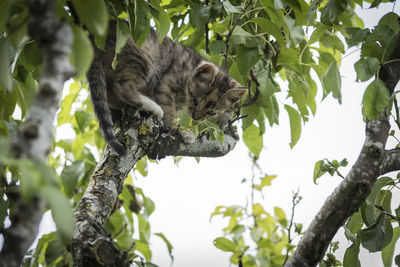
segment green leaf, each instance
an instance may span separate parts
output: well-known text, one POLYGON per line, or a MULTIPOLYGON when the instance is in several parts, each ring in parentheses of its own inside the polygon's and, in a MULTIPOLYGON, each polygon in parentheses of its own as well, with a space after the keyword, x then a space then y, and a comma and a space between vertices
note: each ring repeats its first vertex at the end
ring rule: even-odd
POLYGON ((367 249, 368 249, 369 252, 375 252, 380 251, 383 249, 385 240, 385 223, 384 218, 385 214, 381 213, 376 222, 376 223, 367 228, 360 231, 358 235, 361 241, 362 246, 367 249))
POLYGON ((235 252, 235 244, 230 240, 224 237, 218 237, 220 238, 216 238, 213 242, 214 246, 221 250, 228 252, 235 252))
MULTIPOLYGON (((74 26, 73 29, 74 36, 74 40, 72 46, 72 51, 70 56, 70 60, 73 65, 74 66, 78 77, 84 77, 90 66, 94 55, 92 46, 89 39, 84 31, 80 27, 74 26)), ((84 2, 86 1, 81 1, 84 2)))
POLYGON ((338 99, 339 103, 341 103, 341 96, 342 98, 341 89, 341 78, 339 70, 337 65, 336 62, 332 62, 325 73, 323 77, 322 84, 324 91, 325 96, 331 92, 332 92, 334 98, 338 99))
POLYGON ((2 33, 6 31, 6 24, 8 16, 8 11, 9 1, 0 1, 0 33, 2 33))
POLYGON ((108 26, 108 13, 107 8, 103 0, 87 0, 83 1, 79 0, 72 0, 73 4, 80 19, 88 28, 90 32, 96 35, 103 36, 106 34, 108 26))
POLYGON ((313 178, 313 182, 316 184, 317 184, 316 180, 322 176, 322 175, 326 173, 327 170, 322 168, 323 164, 324 164, 324 160, 320 160, 316 162, 314 166, 313 178))
POLYGON ((165 243, 167 246, 168 252, 171 259, 171 264, 173 263, 174 259, 173 252, 172 254, 173 247, 171 243, 169 241, 165 236, 164 234, 160 233, 155 233, 155 235, 160 237, 165 243))
POLYGON ((259 242, 262 237, 264 231, 262 227, 254 227, 252 230, 251 228, 250 235, 253 241, 257 243, 258 242, 259 242))
POLYGON ((6 40, 2 39, 0 39, 0 93, 2 90, 11 91, 12 84, 12 80, 11 75, 9 69, 9 58, 7 48, 8 50, 8 45, 6 40))
POLYGON ((357 80, 364 82, 376 75, 380 66, 380 63, 378 59, 374 57, 365 57, 356 62, 354 66, 357 74, 357 80))
POLYGON ((45 254, 45 261, 48 266, 51 266, 51 264, 55 263, 59 257, 60 258, 64 253, 68 252, 67 251, 64 244, 61 243, 60 240, 56 239, 48 243, 45 254))
POLYGON ((146 261, 150 261, 151 259, 152 254, 148 244, 139 240, 135 240, 135 250, 139 251, 144 257, 145 257, 146 261))
POLYGON ((92 113, 88 113, 88 112, 82 109, 75 111, 74 115, 80 131, 83 133, 92 120, 93 120, 94 116, 92 113))
POLYGON ((270 186, 272 181, 273 180, 278 177, 275 175, 268 175, 262 178, 261 179, 261 183, 259 185, 255 185, 254 188, 260 191, 266 186, 270 186))
POLYGON ((127 8, 129 21, 133 39, 138 46, 140 47, 146 39, 150 30, 150 12, 148 3, 143 0, 125 0, 128 4, 127 8))
POLYGON ((130 31, 128 26, 125 21, 119 20, 117 20, 117 32, 116 36, 115 53, 116 55, 120 53, 125 46, 130 37, 130 31))
POLYGON ((358 241, 354 243, 346 250, 343 260, 343 267, 361 267, 361 264, 358 257, 359 256, 360 246, 360 242, 358 241))
POLYGON ((84 167, 84 161, 80 160, 78 160, 69 165, 64 168, 61 174, 61 178, 63 185, 65 193, 68 197, 72 197, 79 180, 83 178, 85 174, 84 167))
POLYGON ((353 242, 355 242, 356 241, 351 239, 353 238, 357 239, 355 235, 356 234, 360 231, 363 225, 362 217, 360 211, 358 211, 352 215, 346 224, 345 228, 346 227, 348 231, 345 232, 346 238, 352 241, 353 242))
POLYGON ((355 46, 364 41, 364 38, 370 33, 369 29, 364 29, 352 27, 350 28, 345 28, 345 30, 348 35, 345 39, 349 48, 353 46, 355 46))
POLYGON ((195 27, 199 30, 203 31, 205 26, 206 25, 210 18, 211 6, 205 6, 202 4, 192 3, 191 6, 191 17, 193 20, 195 27))
POLYGON ((268 19, 263 17, 254 17, 256 18, 252 18, 250 21, 259 25, 262 29, 264 31, 273 36, 281 47, 285 45, 285 40, 283 35, 280 29, 268 19))
POLYGON ((377 180, 372 189, 371 192, 361 207, 361 213, 364 223, 368 226, 370 226, 375 223, 375 206, 378 195, 382 188, 389 185, 394 185, 394 182, 392 178, 388 177, 382 177, 377 180))
POLYGON ((384 111, 388 105, 390 98, 389 91, 385 85, 384 82, 379 79, 375 79, 367 88, 364 94, 363 99, 363 114, 370 120, 378 118, 380 113, 384 111))
POLYGON ((237 54, 237 62, 240 73, 247 74, 252 67, 256 64, 261 57, 258 48, 254 47, 255 48, 248 48, 243 45, 240 45, 237 54))
POLYGON ((291 133, 291 140, 290 147, 292 148, 295 146, 299 139, 301 134, 301 118, 297 110, 288 105, 285 105, 284 107, 288 113, 289 117, 291 133))
POLYGON ((340 15, 346 10, 347 4, 347 0, 329 0, 328 2, 323 9, 321 13, 321 22, 328 25, 331 25, 337 22, 340 15))
POLYGON ((238 14, 242 13, 242 11, 240 7, 234 6, 228 1, 230 0, 224 0, 223 2, 223 6, 228 15, 236 13, 238 14))
POLYGON ((245 129, 243 133, 243 140, 247 147, 249 148, 250 152, 254 154, 254 156, 258 158, 263 146, 263 137, 260 133, 259 129, 256 125, 252 124, 252 125, 245 129))
POLYGON ((52 216, 57 228, 57 233, 62 244, 67 244, 71 242, 72 234, 74 230, 75 226, 75 221, 73 215, 71 206, 68 199, 56 188, 52 186, 43 186, 40 191, 42 198, 46 200, 52 211, 52 216))

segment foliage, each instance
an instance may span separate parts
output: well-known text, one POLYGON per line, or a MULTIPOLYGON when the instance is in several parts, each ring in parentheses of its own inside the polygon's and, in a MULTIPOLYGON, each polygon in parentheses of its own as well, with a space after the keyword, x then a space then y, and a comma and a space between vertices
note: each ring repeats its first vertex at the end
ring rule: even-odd
MULTIPOLYGON (((109 18, 118 19, 116 55, 130 37, 140 46, 154 24, 161 39, 168 35, 174 40, 199 51, 203 56, 227 69, 236 80, 249 87, 249 92, 236 116, 241 119, 242 137, 256 165, 263 147, 263 134, 278 122, 282 107, 286 110, 290 123, 290 146, 294 147, 300 138, 303 125, 316 113, 316 99, 318 89, 324 100, 329 95, 342 102, 340 65, 342 56, 352 47, 361 47, 360 60, 354 65, 358 81, 368 83, 362 102, 362 111, 365 119, 377 118, 384 109, 398 108, 396 99, 378 77, 381 70, 394 49, 399 31, 398 15, 392 12, 385 15, 373 29, 365 28, 362 19, 357 15, 356 8, 365 5, 376 8, 382 1, 352 1, 332 0, 326 1, 256 0, 204 0, 115 0, 57 1, 57 16, 71 24, 75 39, 72 47, 71 62, 76 68, 76 77, 66 87, 56 123, 57 136, 54 141, 53 150, 46 165, 31 161, 13 159, 8 150, 12 136, 28 112, 38 86, 42 61, 40 48, 28 36, 28 0, 0 1, 0 138, 0 225, 3 230, 5 218, 12 217, 14 209, 12 194, 17 189, 28 202, 37 194, 45 199, 56 223, 57 232, 42 236, 25 264, 39 264, 51 266, 71 264, 71 256, 64 246, 69 242, 73 228, 72 206, 76 205, 85 190, 105 143, 95 118, 84 78, 94 54, 89 35, 93 35, 96 46, 103 48, 109 18)), ((252 201, 250 206, 218 206, 212 216, 228 217, 230 223, 223 231, 225 236, 215 239, 215 247, 233 254, 230 262, 246 266, 280 266, 292 253, 294 246, 290 237, 292 220, 288 220, 282 209, 275 207, 273 214, 264 210, 260 203, 252 201)), ((399 222, 400 210, 391 208, 393 191, 398 187, 399 179, 383 177, 378 180, 370 196, 345 225, 346 237, 352 242, 343 259, 343 266, 360 266, 357 257, 361 245, 371 251, 382 251, 382 259, 385 266, 391 266, 396 242, 400 235, 399 222)), ((128 251, 139 267, 151 261, 149 217, 155 209, 155 204, 138 188, 133 188, 132 179, 128 178, 121 196, 121 206, 113 212, 107 227, 119 248, 128 251), (145 207, 141 211, 136 204, 139 198, 145 207)), ((223 133, 213 121, 198 124, 183 115, 178 123, 198 134, 207 130, 214 139, 223 140, 223 133)), ((314 182, 325 173, 341 175, 337 169, 347 166, 347 161, 325 160, 317 161, 314 171, 314 182)), ((262 175, 257 179, 252 175, 250 195, 259 194, 265 186, 269 186, 274 176, 262 175)), ((337 266, 333 247, 320 266, 337 266)), ((147 158, 143 158, 135 167, 143 176, 147 174, 147 158)), ((156 233, 165 242, 172 259, 172 245, 162 233, 156 233)), ((300 235, 302 230, 300 225, 294 224, 296 233, 300 235)), ((395 121, 400 121, 398 116, 394 111, 395 121)))
POLYGON ((250 200, 246 206, 218 206, 210 217, 221 216, 228 219, 228 224, 223 230, 225 236, 214 239, 214 246, 223 251, 232 253, 230 260, 233 264, 246 267, 255 266, 281 266, 284 264, 295 247, 292 243, 294 233, 298 236, 302 233, 302 225, 293 223, 295 207, 301 199, 297 192, 293 194, 293 199, 292 214, 290 219, 287 218, 285 213, 280 207, 274 207, 273 215, 265 210, 261 203, 256 201, 257 197, 263 197, 263 189, 272 185, 271 181, 278 177, 274 175, 268 175, 258 169, 260 174, 257 176, 253 173, 252 178, 248 181, 246 180, 242 181, 250 184, 251 189, 250 196, 250 200))

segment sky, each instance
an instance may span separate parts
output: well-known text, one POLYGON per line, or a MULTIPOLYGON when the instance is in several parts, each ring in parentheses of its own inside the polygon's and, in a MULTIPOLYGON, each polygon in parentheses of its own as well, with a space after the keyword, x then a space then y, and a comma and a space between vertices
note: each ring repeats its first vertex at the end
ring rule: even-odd
MULTIPOLYGON (((246 146, 240 141, 228 155, 220 158, 204 158, 198 163, 192 158, 184 158, 177 167, 171 158, 163 159, 156 164, 150 164, 147 178, 137 174, 133 184, 143 189, 145 194, 155 202, 157 210, 149 217, 153 233, 162 232, 170 241, 174 248, 174 267, 229 266, 230 253, 220 251, 213 246, 213 240, 222 235, 222 230, 228 221, 215 217, 210 223, 210 215, 218 205, 246 205, 250 194, 250 187, 248 183, 242 183, 243 178, 251 178, 251 163, 246 146)), ((264 136, 264 147, 258 163, 266 174, 278 176, 269 187, 263 190, 264 198, 259 200, 267 212, 273 213, 273 206, 281 207, 289 219, 293 192, 298 190, 303 198, 295 210, 294 222, 304 224, 303 230, 307 228, 312 219, 328 196, 341 181, 341 177, 325 175, 318 180, 318 185, 314 185, 312 177, 315 162, 324 158, 341 160, 347 158, 349 165, 340 172, 346 174, 357 158, 364 141, 364 125, 361 112, 362 96, 368 83, 357 83, 353 66, 359 58, 359 51, 342 59, 341 67, 343 102, 341 106, 331 95, 321 102, 321 92, 317 96, 317 112, 303 128, 300 140, 292 150, 289 146, 290 134, 288 115, 281 106, 280 125, 269 128, 264 136)), ((170 266, 171 262, 165 245, 158 236, 152 236, 150 241, 153 254, 153 262, 161 267, 170 266)), ((381 15, 392 9, 392 5, 386 5, 386 8, 360 10, 361 17, 368 28, 376 25, 381 15)), ((383 266, 378 253, 370 254, 362 249, 360 258, 363 266, 383 266)), ((345 250, 350 245, 340 230, 335 239, 340 241, 340 248, 337 254, 341 260, 345 250)), ((54 230, 47 213, 41 225, 41 234, 54 230)), ((278 96, 282 104, 286 102, 284 92, 278 96)), ((398 4, 394 11, 399 14, 400 9, 398 4)), ((394 140, 389 140, 389 146, 394 144, 394 140)))

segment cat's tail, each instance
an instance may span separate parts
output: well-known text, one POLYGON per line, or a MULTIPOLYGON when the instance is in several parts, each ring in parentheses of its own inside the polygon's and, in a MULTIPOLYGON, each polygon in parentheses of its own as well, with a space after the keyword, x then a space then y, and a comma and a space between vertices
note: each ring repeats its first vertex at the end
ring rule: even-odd
POLYGON ((102 61, 102 51, 96 47, 94 47, 95 52, 93 61, 89 70, 87 74, 87 78, 89 85, 89 89, 95 113, 99 121, 99 125, 105 139, 108 144, 121 156, 126 155, 126 148, 122 144, 118 142, 115 135, 113 131, 113 124, 110 110, 108 106, 106 85, 104 69, 102 61))

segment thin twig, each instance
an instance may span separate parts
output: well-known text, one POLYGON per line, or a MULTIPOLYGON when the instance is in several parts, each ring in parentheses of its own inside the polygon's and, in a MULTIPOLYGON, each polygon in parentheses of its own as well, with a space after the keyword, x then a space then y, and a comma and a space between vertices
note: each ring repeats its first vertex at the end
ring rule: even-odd
POLYGON ((224 69, 227 70, 228 64, 229 43, 229 41, 233 33, 233 32, 239 21, 245 13, 248 7, 253 4, 253 0, 250 0, 243 9, 244 12, 238 15, 226 37, 225 44, 224 64, 224 69))
POLYGON ((394 94, 394 99, 395 111, 396 115, 395 122, 398 128, 400 129, 400 119, 399 108, 397 99, 395 95, 394 94))
MULTIPOLYGON (((205 49, 207 54, 210 54, 209 43, 209 30, 208 23, 209 22, 205 23, 205 49)), ((210 5, 209 4, 209 0, 206 0, 205 3, 206 6, 210 5)))
POLYGON ((253 81, 256 85, 256 90, 253 96, 251 93, 250 86, 249 87, 249 91, 248 89, 249 94, 248 99, 243 103, 242 107, 248 106, 256 103, 260 95, 260 93, 258 89, 259 85, 260 85, 254 72, 252 68, 250 71, 250 78, 251 78, 250 82, 253 81))
POLYGON ((386 215, 392 219, 396 220, 396 221, 400 222, 400 217, 394 215, 386 211, 382 206, 375 204, 375 208, 376 208, 381 211, 386 215))
POLYGON ((286 254, 284 264, 288 260, 289 256, 289 247, 292 241, 291 236, 291 229, 293 225, 293 221, 295 212, 295 208, 300 201, 301 200, 299 196, 299 190, 298 188, 297 192, 293 192, 292 203, 292 209, 290 222, 287 231, 288 229, 288 241, 286 254))

